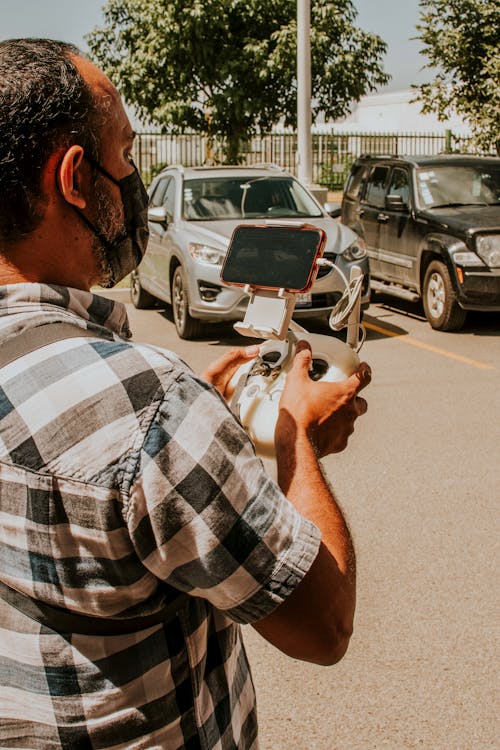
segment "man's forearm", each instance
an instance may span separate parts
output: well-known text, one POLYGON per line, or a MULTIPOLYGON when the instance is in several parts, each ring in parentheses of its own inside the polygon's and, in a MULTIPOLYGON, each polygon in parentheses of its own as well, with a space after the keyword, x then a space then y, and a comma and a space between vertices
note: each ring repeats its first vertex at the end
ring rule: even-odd
POLYGON ((279 439, 276 445, 276 452, 278 475, 278 483, 290 502, 296 507, 299 512, 314 523, 322 533, 323 543, 334 558, 340 571, 346 578, 349 584, 355 585, 355 555, 351 536, 345 519, 332 490, 325 477, 313 447, 306 434, 300 435, 287 432, 287 437, 279 439))
POLYGON ((366 401, 358 396, 359 391, 370 382, 370 371, 367 365, 361 365, 358 371, 345 381, 337 383, 315 383, 308 377, 312 354, 306 342, 299 342, 295 359, 280 400, 280 409, 275 431, 275 447, 279 484, 288 499, 302 515, 314 523, 322 533, 322 540, 316 557, 305 576, 286 600, 274 612, 253 625, 265 637, 292 657, 327 665, 334 664, 345 655, 352 632, 355 606, 355 557, 351 537, 341 510, 322 472, 318 457, 342 451, 353 431, 355 419, 366 411, 366 401))
POLYGON ((278 482, 289 500, 300 513, 318 526, 323 538, 316 558, 307 573, 293 593, 268 617, 253 625, 266 638, 292 657, 327 665, 337 663, 345 654, 352 631, 355 606, 355 562, 353 546, 349 532, 341 511, 323 475, 320 465, 307 435, 298 436, 290 423, 290 429, 280 430, 280 436, 276 442, 276 454, 278 466, 278 482))

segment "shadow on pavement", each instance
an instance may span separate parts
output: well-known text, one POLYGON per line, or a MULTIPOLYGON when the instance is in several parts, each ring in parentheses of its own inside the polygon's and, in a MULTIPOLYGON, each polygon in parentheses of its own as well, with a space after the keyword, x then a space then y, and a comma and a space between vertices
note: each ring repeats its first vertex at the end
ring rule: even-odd
MULTIPOLYGON (((428 325, 420 302, 415 303, 381 294, 377 294, 376 301, 371 304, 369 311, 364 313, 363 320, 366 332, 366 341, 375 341, 387 338, 387 335, 394 336, 403 336, 408 335, 408 330, 385 319, 393 312, 412 319, 420 321, 428 325), (384 329, 387 333, 376 329, 384 329)), ((207 342, 214 346, 246 346, 254 344, 261 340, 248 337, 243 337, 234 330, 232 322, 207 324, 206 332, 196 340, 207 342)), ((500 336, 500 313, 487 313, 469 312, 466 321, 465 325, 461 331, 449 335, 458 335, 465 333, 481 336, 500 336)), ((346 331, 335 332, 330 329, 326 318, 297 321, 309 332, 333 336, 345 341, 346 331)), ((160 315, 173 324, 173 318, 171 306, 156 308, 160 315)))
MULTIPOLYGON (((482 336, 500 336, 500 312, 483 312, 469 311, 467 317, 464 327, 458 332, 450 333, 450 335, 460 335, 460 333, 467 333, 482 336)), ((421 301, 415 303, 380 293, 377 293, 372 303, 372 310, 385 310, 397 313, 413 319, 427 322, 421 301)), ((391 328, 388 324, 384 322, 382 315, 377 315, 373 322, 380 321, 384 327, 391 328)), ((364 317, 368 321, 368 315, 364 317)))

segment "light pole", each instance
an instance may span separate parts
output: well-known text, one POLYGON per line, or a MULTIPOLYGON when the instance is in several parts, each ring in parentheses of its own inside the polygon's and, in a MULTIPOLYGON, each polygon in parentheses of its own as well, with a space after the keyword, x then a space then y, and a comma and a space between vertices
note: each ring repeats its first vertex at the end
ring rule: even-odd
POLYGON ((297 0, 297 135, 298 145, 297 156, 298 178, 317 198, 323 204, 327 199, 328 190, 313 183, 312 154, 312 133, 311 98, 312 94, 311 73, 310 22, 310 0, 297 0))
POLYGON ((312 180, 311 113, 311 63, 310 40, 310 0, 297 0, 297 129, 298 147, 297 156, 299 180, 308 187, 312 184, 312 180))

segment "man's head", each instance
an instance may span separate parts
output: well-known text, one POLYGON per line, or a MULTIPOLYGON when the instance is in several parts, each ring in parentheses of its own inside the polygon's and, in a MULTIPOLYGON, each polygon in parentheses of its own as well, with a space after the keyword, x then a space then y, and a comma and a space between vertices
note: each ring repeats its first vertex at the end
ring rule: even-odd
POLYGON ((128 230, 134 241, 128 254, 136 256, 145 232, 143 216, 137 224, 138 206, 144 202, 143 187, 130 160, 134 135, 117 91, 108 78, 73 46, 62 42, 40 39, 19 39, 0 42, 0 217, 0 251, 10 260, 28 242, 37 251, 23 255, 24 273, 26 265, 39 265, 26 277, 58 283, 108 283, 116 277, 128 230), (55 279, 53 269, 41 273, 39 256, 50 263, 47 244, 48 236, 69 270, 55 279), (77 279, 80 258, 89 268, 82 271, 82 279, 77 279))
POLYGON ((78 142, 94 158, 99 159, 97 136, 99 113, 96 102, 89 87, 84 81, 74 62, 74 57, 80 54, 76 47, 56 41, 40 39, 0 41, 0 196, 0 239, 7 243, 14 242, 31 233, 36 227, 43 212, 44 197, 41 188, 42 171, 51 153, 58 147, 67 147, 78 142))

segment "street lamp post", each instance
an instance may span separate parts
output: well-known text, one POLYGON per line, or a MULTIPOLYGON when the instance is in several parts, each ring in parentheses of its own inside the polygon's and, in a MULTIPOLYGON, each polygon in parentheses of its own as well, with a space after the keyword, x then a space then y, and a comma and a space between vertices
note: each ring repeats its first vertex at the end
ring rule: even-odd
POLYGON ((299 180, 308 187, 312 182, 311 113, 311 62, 310 39, 310 0, 297 0, 297 132, 298 142, 297 161, 299 180))
POLYGON ((312 137, 311 128, 312 124, 311 107, 312 86, 311 81, 310 15, 310 0, 297 0, 297 133, 298 145, 297 156, 298 178, 318 199, 323 204, 327 199, 327 190, 313 183, 312 164, 312 137))

